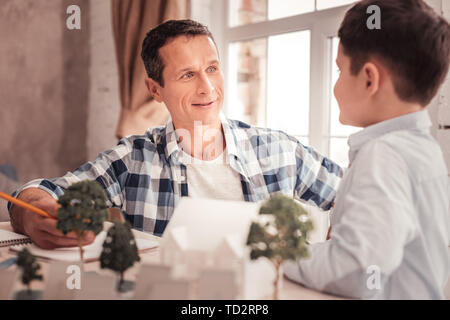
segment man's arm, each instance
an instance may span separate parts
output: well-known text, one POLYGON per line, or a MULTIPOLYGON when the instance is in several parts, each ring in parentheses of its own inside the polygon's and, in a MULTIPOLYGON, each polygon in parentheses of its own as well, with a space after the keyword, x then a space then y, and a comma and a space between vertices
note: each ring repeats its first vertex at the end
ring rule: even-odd
MULTIPOLYGON (((69 233, 65 236, 56 227, 56 219, 45 218, 21 207, 13 205, 10 211, 11 225, 16 232, 28 235, 32 239, 34 243, 43 248, 48 249, 52 249, 58 247, 72 247, 78 245, 77 235, 73 232, 69 233)), ((54 216, 57 214, 58 205, 56 201, 51 195, 44 191, 36 188, 29 188, 21 192, 17 198, 44 210, 54 216)), ((83 245, 92 243, 96 236, 91 232, 87 232, 83 241, 83 245)))
POLYGON ((312 203, 324 210, 329 210, 334 200, 341 179, 344 173, 344 169, 332 161, 321 155, 311 148, 303 146, 298 140, 295 154, 296 158, 297 172, 297 178, 295 188, 295 196, 307 202, 312 203))
MULTIPOLYGON (((120 144, 112 149, 100 154, 94 162, 88 162, 73 172, 69 172, 63 177, 50 180, 40 179, 32 181, 23 186, 12 195, 20 199, 46 211, 56 217, 58 206, 56 199, 65 192, 63 191, 72 184, 86 179, 98 181, 102 185, 106 192, 109 206, 116 206, 120 207, 122 204, 122 188, 125 181, 128 171, 125 163, 128 161, 131 148, 129 142, 122 140, 120 144)), ((75 233, 70 233, 65 236, 56 228, 56 220, 42 217, 30 211, 8 203, 12 227, 17 232, 28 235, 38 246, 45 248, 50 248, 72 246, 77 246, 75 233)), ((85 239, 85 243, 90 243, 95 239, 94 235, 88 233, 85 239)))
MULTIPOLYGON (((25 230, 24 224, 27 220, 27 218, 23 216, 30 211, 18 206, 12 205, 10 209, 10 221, 11 225, 15 232, 23 234, 28 234, 25 230)), ((29 188, 21 192, 16 198, 32 205, 36 205, 36 203, 41 201, 41 199, 50 198, 49 200, 53 200, 56 204, 56 201, 46 192, 36 188, 29 188)), ((45 208, 40 208, 54 216, 56 216, 56 210, 50 205, 45 208)), ((42 202, 49 202, 44 200, 42 202)))

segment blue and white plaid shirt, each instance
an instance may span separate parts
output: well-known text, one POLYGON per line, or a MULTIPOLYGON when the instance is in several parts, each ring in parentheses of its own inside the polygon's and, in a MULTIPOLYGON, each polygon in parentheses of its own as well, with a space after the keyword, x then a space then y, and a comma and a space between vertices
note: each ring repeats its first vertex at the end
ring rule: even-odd
MULTIPOLYGON (((126 218, 135 229, 161 236, 181 197, 188 196, 188 190, 186 166, 179 161, 180 151, 176 132, 170 119, 166 125, 148 129, 145 135, 136 135, 123 138, 114 148, 99 154, 95 161, 89 162, 59 178, 33 180, 14 192, 13 197, 28 187, 35 187, 47 191, 56 199, 64 193, 65 188, 76 182, 86 179, 95 180, 103 186, 107 194, 109 206, 120 208, 126 218)), ((316 205, 325 210, 329 209, 336 193, 337 188, 343 174, 343 169, 328 159, 323 157, 312 149, 303 145, 296 139, 280 131, 250 126, 242 122, 227 119, 221 114, 222 125, 226 143, 227 159, 232 169, 240 174, 242 189, 235 192, 243 192, 245 201, 253 202, 267 199, 271 194, 279 192, 316 205)))

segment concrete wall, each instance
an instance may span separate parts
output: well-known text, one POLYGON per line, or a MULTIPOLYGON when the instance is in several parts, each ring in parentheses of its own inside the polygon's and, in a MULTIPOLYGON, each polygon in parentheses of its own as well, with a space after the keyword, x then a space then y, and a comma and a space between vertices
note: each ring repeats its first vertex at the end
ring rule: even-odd
MULTIPOLYGON (((435 131, 435 135, 442 148, 447 163, 447 167, 449 170, 449 177, 450 175, 450 72, 446 79, 444 84, 441 88, 435 102, 434 108, 433 110, 435 114, 435 121, 434 125, 435 131)), ((450 21, 450 1, 442 1, 442 13, 447 20, 450 21)))
MULTIPOLYGON (((431 134, 436 138, 440 145, 446 161, 450 177, 450 129, 445 129, 446 126, 450 126, 450 73, 449 73, 444 83, 435 97, 427 108, 431 118, 433 125, 431 129, 431 134)), ((450 6, 447 0, 426 0, 427 3, 437 12, 443 15, 450 22, 450 6)))
POLYGON ((1 137, 0 148, 0 164, 10 163, 17 167, 19 179, 23 181, 42 176, 50 177, 60 175, 69 169, 82 163, 86 158, 86 123, 88 107, 89 71, 89 46, 88 20, 83 20, 82 31, 69 31, 66 27, 66 9, 69 4, 79 4, 83 13, 89 12, 89 4, 87 0, 68 1, 54 0, 41 1, 29 0, 1 0, 0 5, 0 38, 2 42, 0 49, 0 133, 1 137))
POLYGON ((113 146, 117 143, 115 132, 120 112, 119 83, 112 27, 111 13, 111 4, 110 0, 96 0, 90 2, 90 53, 91 61, 89 74, 90 78, 89 105, 87 132, 87 153, 88 159, 94 159, 99 152, 106 150, 113 146))
POLYGON ((118 142, 114 134, 119 112, 118 79, 112 33, 110 0, 1 0, 0 5, 0 38, 2 42, 0 49, 0 134, 2 138, 0 144, 0 164, 13 164, 17 168, 19 180, 26 181, 40 177, 52 177, 59 176, 89 160, 95 158, 98 153, 111 147, 118 142), (77 4, 81 10, 81 30, 69 30, 66 26, 66 20, 69 16, 66 12, 67 6, 77 4))

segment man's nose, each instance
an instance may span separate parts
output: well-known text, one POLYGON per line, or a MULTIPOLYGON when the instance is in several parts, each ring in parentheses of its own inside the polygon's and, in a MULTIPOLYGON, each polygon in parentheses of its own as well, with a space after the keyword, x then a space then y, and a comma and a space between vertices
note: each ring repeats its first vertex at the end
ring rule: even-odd
POLYGON ((206 74, 202 74, 199 78, 198 90, 198 94, 202 94, 203 95, 212 93, 214 91, 214 87, 211 81, 207 75, 206 74))

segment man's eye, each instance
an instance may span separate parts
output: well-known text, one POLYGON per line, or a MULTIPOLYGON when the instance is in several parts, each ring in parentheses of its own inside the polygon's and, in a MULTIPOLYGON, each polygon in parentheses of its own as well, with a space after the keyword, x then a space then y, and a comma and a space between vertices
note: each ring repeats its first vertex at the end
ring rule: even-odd
POLYGON ((189 79, 193 77, 193 73, 191 72, 189 72, 185 74, 181 77, 184 79, 189 79))
POLYGON ((217 67, 215 66, 211 66, 206 70, 209 72, 215 72, 217 69, 217 67))

